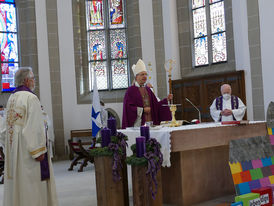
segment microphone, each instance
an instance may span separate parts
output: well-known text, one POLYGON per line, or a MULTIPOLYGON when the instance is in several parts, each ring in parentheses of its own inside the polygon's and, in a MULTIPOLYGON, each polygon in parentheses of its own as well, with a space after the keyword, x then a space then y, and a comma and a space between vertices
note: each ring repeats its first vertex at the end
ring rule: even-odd
POLYGON ((201 124, 201 115, 200 111, 189 99, 185 97, 186 100, 198 111, 199 115, 199 121, 201 124))

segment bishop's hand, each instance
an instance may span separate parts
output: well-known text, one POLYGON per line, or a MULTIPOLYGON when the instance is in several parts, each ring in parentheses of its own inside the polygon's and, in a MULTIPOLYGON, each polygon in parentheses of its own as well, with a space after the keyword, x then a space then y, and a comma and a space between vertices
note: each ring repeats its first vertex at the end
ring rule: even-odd
POLYGON ((167 100, 170 101, 173 99, 173 94, 169 94, 167 97, 167 100))

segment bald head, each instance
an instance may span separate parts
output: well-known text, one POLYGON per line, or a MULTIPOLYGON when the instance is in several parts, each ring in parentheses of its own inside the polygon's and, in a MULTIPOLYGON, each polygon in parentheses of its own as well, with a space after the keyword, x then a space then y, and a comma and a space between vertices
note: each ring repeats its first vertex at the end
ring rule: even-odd
POLYGON ((232 90, 230 85, 228 84, 223 84, 221 87, 221 92, 222 96, 224 94, 230 94, 231 95, 232 90))

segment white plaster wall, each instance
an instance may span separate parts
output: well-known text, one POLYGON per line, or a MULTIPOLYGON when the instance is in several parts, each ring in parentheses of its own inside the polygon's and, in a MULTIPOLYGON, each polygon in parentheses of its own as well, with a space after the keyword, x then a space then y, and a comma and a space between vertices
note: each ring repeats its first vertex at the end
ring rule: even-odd
POLYGON ((156 64, 155 55, 154 34, 153 13, 152 4, 152 0, 139 0, 139 4, 140 22, 141 39, 142 51, 142 58, 146 65, 147 66, 149 62, 152 64, 152 77, 153 81, 151 81, 152 86, 153 85, 155 92, 157 96, 157 85, 156 64))
POLYGON ((273 64, 274 54, 273 50, 274 46, 274 40, 273 36, 274 32, 273 22, 274 16, 274 1, 272 0, 260 0, 259 3, 260 25, 261 47, 262 72, 263 80, 264 103, 265 113, 266 114, 268 106, 268 104, 272 101, 274 101, 274 94, 273 90, 274 86, 273 87, 274 68, 273 64))
MULTIPOLYGON (((177 9, 176 5, 177 5, 175 0, 162 0, 163 19, 164 37, 165 57, 166 62, 167 60, 171 59, 175 61, 175 63, 174 67, 172 71, 172 80, 182 79, 181 78, 180 66, 179 47, 178 29, 177 14, 177 9)), ((166 76, 167 82, 167 86, 168 84, 168 76, 166 76)), ((167 88, 167 93, 169 93, 169 88, 167 88)))
POLYGON ((236 66, 236 70, 244 70, 245 74, 245 83, 247 107, 247 116, 248 120, 253 120, 253 113, 252 90, 251 78, 250 63, 250 58, 248 38, 248 26, 247 7, 246 0, 232 0, 232 8, 233 22, 234 40, 235 56, 236 66))
MULTIPOLYGON (((58 18, 58 26, 59 44, 60 60, 61 82, 62 93, 63 113, 64 124, 65 140, 66 145, 67 143, 67 139, 70 138, 70 130, 79 129, 84 129, 91 128, 91 104, 77 104, 76 87, 75 71, 74 52, 73 35, 72 8, 72 4, 71 0, 57 0, 58 18)), ((122 117, 122 103, 116 103, 114 104, 106 104, 105 107, 107 108, 109 107, 116 111, 121 120, 122 117)))
POLYGON ((36 22, 37 36, 37 40, 38 62, 39 81, 40 89, 40 101, 48 115, 49 115, 50 119, 52 119, 52 101, 51 94, 50 73, 49 61, 48 46, 47 26, 46 7, 46 0, 35 0, 36 22))

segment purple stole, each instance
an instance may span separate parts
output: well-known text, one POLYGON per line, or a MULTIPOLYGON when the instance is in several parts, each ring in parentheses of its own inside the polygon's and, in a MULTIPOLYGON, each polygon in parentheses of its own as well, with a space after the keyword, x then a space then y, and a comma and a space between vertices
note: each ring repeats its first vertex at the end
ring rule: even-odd
MULTIPOLYGON (((238 97, 234 96, 235 95, 231 95, 231 106, 232 110, 234 109, 238 109, 239 105, 238 97)), ((223 108, 223 96, 220 96, 216 98, 216 109, 218 110, 222 110, 223 108)), ((236 120, 234 116, 233 115, 233 120, 236 120)), ((222 117, 221 118, 222 120, 222 117)))
MULTIPOLYGON (((48 160, 48 154, 46 151, 44 159, 41 162, 40 160, 41 176, 41 181, 49 179, 50 177, 49 165, 48 160)), ((34 94, 29 88, 23 85, 22 85, 18 87, 12 92, 15 93, 21 91, 25 91, 30 92, 34 94)), ((46 134, 46 139, 47 137, 47 132, 46 134)))

